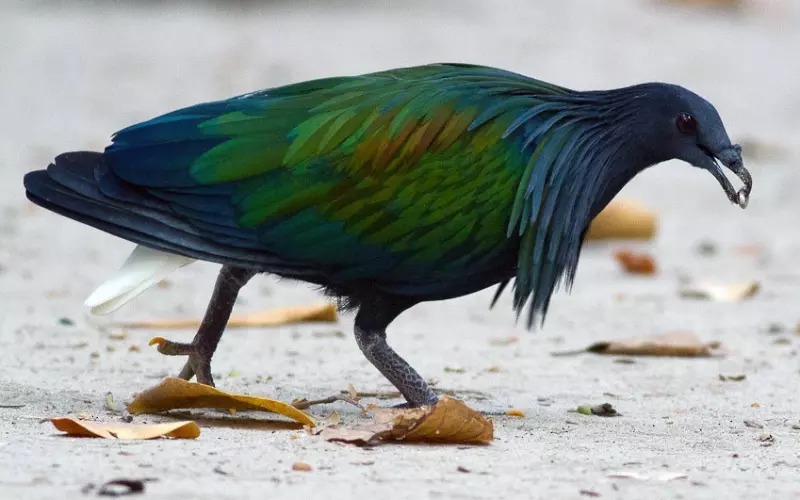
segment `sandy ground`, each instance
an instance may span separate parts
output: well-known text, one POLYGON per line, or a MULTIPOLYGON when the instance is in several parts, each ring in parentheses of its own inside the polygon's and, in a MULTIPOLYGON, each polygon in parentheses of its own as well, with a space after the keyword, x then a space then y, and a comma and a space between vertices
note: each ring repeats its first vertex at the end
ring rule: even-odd
MULTIPOLYGON (((800 73, 795 53, 800 45, 800 10, 787 1, 734 16, 642 1, 596 2, 475 2, 471 2, 318 8, 292 1, 248 11, 155 6, 136 10, 97 2, 78 10, 47 2, 0 2, 0 350, 0 498, 76 498, 84 485, 124 477, 159 479, 147 486, 147 498, 558 498, 743 498, 791 498, 800 491, 800 407, 796 325, 800 295, 797 161, 800 156, 800 73), (370 450, 333 444, 278 425, 204 419, 202 436, 194 441, 121 442, 62 438, 42 418, 83 413, 100 420, 115 420, 103 406, 107 391, 122 401, 179 369, 182 360, 162 357, 145 344, 155 332, 132 332, 126 341, 116 341, 83 314, 82 299, 126 257, 131 245, 31 206, 24 198, 20 177, 65 150, 103 147, 113 130, 176 107, 313 77, 360 72, 435 61, 469 61, 509 68, 575 88, 603 88, 650 80, 677 81, 708 97, 720 110, 733 137, 744 142, 755 183, 751 205, 745 212, 731 206, 711 176, 674 162, 640 175, 624 192, 661 211, 659 238, 643 246, 659 260, 657 278, 633 278, 620 273, 610 253, 623 244, 590 246, 584 253, 574 293, 557 295, 544 331, 529 333, 516 325, 507 298, 489 312, 490 292, 413 309, 393 325, 389 340, 418 369, 483 412, 523 409, 528 418, 495 417, 497 441, 489 447, 385 446, 370 450), (665 332, 682 328, 723 343, 730 351, 724 359, 637 359, 630 365, 600 356, 551 357, 553 351, 582 347, 599 340, 665 332), (682 276, 733 282, 757 278, 764 288, 753 300, 734 305, 684 300, 677 293, 682 276), (578 404, 611 402, 624 416, 610 420, 567 413, 578 404), (621 470, 655 478, 663 473, 687 474, 687 478, 670 481, 613 478, 621 470), (703 257, 697 250, 702 241, 714 244, 717 254, 703 257), (745 382, 721 382, 718 374, 746 374, 745 382), (290 470, 296 460, 312 465, 310 474, 290 470), (516 344, 497 346, 491 340, 519 336, 516 344)), ((351 318, 339 324, 230 331, 213 364, 219 387, 284 399, 328 396, 352 384, 364 391, 388 391, 388 383, 363 359, 351 337, 351 318), (317 335, 340 330, 345 337, 317 335)), ((195 265, 174 274, 170 287, 153 290, 119 313, 119 317, 151 318, 202 314, 213 284, 215 265, 195 265)), ((238 311, 319 301, 308 287, 260 277, 244 290, 238 311)), ((354 408, 339 404, 313 410, 321 418, 335 408, 349 421, 358 417, 354 408)), ((193 332, 176 332, 170 337, 188 340, 193 332)), ((137 422, 159 421, 159 417, 136 417, 137 422)))

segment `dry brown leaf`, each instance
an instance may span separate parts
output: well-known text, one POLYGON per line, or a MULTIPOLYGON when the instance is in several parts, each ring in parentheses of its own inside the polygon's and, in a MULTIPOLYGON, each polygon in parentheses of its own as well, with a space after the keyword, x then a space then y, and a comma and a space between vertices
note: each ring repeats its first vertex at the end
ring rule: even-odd
POLYGON ((726 285, 722 285, 710 283, 696 283, 687 285, 680 293, 682 297, 689 298, 709 300, 726 303, 741 301, 752 297, 760 290, 760 284, 755 281, 748 281, 748 282, 726 285))
POLYGON ((318 435, 331 442, 337 442, 359 446, 373 446, 381 443, 380 433, 385 430, 385 425, 375 425, 373 426, 364 426, 356 428, 334 427, 327 427, 321 430, 318 435))
POLYGON ((318 434, 330 441, 361 445, 373 445, 385 442, 399 442, 479 443, 486 444, 493 440, 493 422, 469 407, 461 401, 443 395, 439 402, 432 407, 424 407, 412 409, 388 409, 380 408, 371 410, 372 422, 352 428, 327 427, 318 434))
POLYGON ((628 199, 615 199, 608 206, 595 217, 590 226, 586 236, 587 240, 622 239, 652 239, 655 235, 657 223, 657 214, 638 202, 628 199))
POLYGON ((292 466, 292 470, 297 471, 309 472, 312 471, 312 467, 308 464, 303 462, 295 462, 292 466))
POLYGON ((138 394, 128 407, 130 414, 157 413, 175 409, 200 408, 211 408, 233 410, 249 410, 266 411, 281 414, 305 425, 315 426, 314 420, 306 413, 288 404, 278 401, 259 397, 226 393, 213 387, 176 378, 167 378, 157 385, 138 394))
POLYGON ((645 337, 594 343, 585 350, 594 353, 616 355, 645 356, 705 357, 712 356, 712 345, 703 343, 696 335, 690 332, 679 331, 645 337))
POLYGON ((142 440, 163 437, 190 439, 197 438, 200 434, 200 430, 196 423, 191 421, 172 422, 157 424, 142 424, 108 423, 82 421, 68 417, 50 418, 51 423, 59 430, 72 436, 89 437, 99 437, 109 439, 142 440))
MULTIPOLYGON (((308 322, 336 322, 338 318, 336 307, 331 304, 321 304, 317 305, 292 307, 274 309, 239 315, 232 315, 227 324, 227 328, 238 327, 266 327, 308 322)), ((200 326, 202 319, 168 319, 164 320, 150 320, 119 323, 116 325, 131 328, 174 329, 183 329, 196 328, 200 326)))
POLYGON ((650 255, 643 253, 637 253, 627 250, 619 250, 614 253, 614 257, 621 265, 624 271, 634 274, 652 275, 656 273, 656 265, 654 259, 650 255))

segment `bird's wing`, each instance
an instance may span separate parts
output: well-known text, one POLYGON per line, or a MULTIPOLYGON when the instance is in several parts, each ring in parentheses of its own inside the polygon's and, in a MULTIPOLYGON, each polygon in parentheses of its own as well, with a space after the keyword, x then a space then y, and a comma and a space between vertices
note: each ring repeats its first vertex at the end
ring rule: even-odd
POLYGON ((530 129, 531 119, 520 121, 531 108, 567 90, 494 68, 459 65, 433 65, 358 76, 311 81, 183 109, 118 132, 106 153, 114 174, 167 202, 188 221, 217 241, 236 246, 253 246, 324 271, 333 282, 378 278, 405 293, 436 294, 435 287, 459 277, 467 282, 497 263, 507 249, 509 216, 521 203, 516 199, 535 144, 525 144, 526 135, 514 132, 522 122, 530 129))

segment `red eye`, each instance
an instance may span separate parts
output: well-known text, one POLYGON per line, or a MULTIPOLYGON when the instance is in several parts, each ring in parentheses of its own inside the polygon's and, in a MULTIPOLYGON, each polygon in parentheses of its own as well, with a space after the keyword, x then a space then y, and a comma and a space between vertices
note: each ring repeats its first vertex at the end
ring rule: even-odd
POLYGON ((697 123, 694 117, 686 113, 680 113, 676 120, 676 125, 678 129, 682 134, 689 135, 694 135, 697 131, 697 123))

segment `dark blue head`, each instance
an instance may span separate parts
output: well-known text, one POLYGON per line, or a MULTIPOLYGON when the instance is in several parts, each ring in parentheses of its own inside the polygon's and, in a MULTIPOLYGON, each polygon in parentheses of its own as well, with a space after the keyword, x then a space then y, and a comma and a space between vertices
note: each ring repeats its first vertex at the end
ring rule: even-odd
POLYGON ((682 160, 695 166, 707 170, 717 179, 731 202, 746 208, 753 181, 743 164, 740 145, 732 144, 720 117, 713 105, 698 95, 680 86, 658 83, 652 83, 621 89, 635 110, 631 116, 639 143, 648 149, 650 164, 675 159, 682 160), (724 174, 720 164, 734 172, 744 182, 744 188, 737 192, 724 174))

